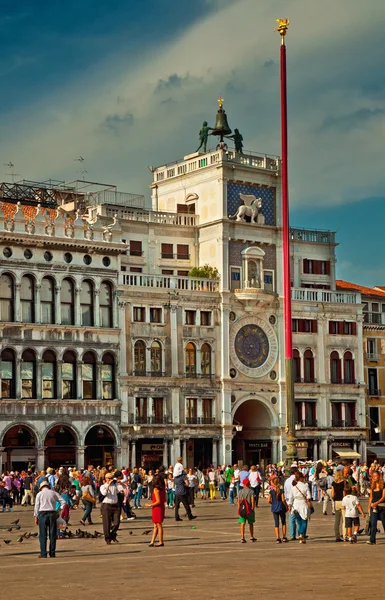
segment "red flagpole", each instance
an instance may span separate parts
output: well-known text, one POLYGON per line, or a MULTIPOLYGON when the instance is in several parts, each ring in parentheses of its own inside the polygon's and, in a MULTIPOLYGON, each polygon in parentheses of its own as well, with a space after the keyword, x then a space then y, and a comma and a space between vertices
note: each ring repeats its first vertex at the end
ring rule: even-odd
POLYGON ((281 107, 281 167, 282 189, 282 221, 283 243, 283 284, 284 326, 285 365, 286 387, 286 416, 287 446, 286 457, 289 464, 293 461, 297 454, 295 438, 295 407, 293 362, 292 329, 291 284, 290 261, 289 203, 288 178, 288 145, 287 122, 287 79, 285 38, 290 20, 286 19, 278 21, 279 25, 277 29, 281 36, 280 61, 281 107))

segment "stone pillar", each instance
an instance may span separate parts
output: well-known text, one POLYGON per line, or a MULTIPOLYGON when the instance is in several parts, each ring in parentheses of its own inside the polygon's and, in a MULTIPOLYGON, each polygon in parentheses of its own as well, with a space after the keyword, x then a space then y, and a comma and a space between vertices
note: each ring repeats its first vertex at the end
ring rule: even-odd
POLYGON ((229 377, 229 315, 230 309, 222 304, 221 307, 221 351, 220 355, 221 359, 221 378, 228 379, 229 377))
POLYGON ((38 471, 40 471, 44 469, 46 465, 45 464, 45 447, 42 446, 37 448, 37 460, 36 467, 38 471))
POLYGON ((278 446, 279 440, 275 437, 272 436, 271 438, 272 442, 272 460, 273 464, 277 464, 278 460, 278 446))
POLYGON ((330 282, 331 290, 336 290, 336 264, 337 260, 335 258, 331 258, 330 261, 330 282))
POLYGON ((14 318, 15 322, 21 322, 21 305, 20 294, 21 284, 16 282, 15 286, 15 290, 14 307, 15 307, 14 314, 14 318))
POLYGON ((76 286, 75 291, 75 303, 74 318, 74 322, 76 326, 81 326, 81 315, 80 298, 81 288, 76 286))
POLYGON ((314 440, 313 447, 313 461, 317 461, 318 459, 318 440, 314 440))
POLYGON ((174 389, 175 388, 171 389, 171 416, 173 424, 177 424, 181 423, 180 407, 179 400, 179 390, 178 388, 174 389))
POLYGON ((54 297, 54 322, 57 324, 61 324, 61 304, 60 299, 61 287, 59 286, 55 286, 54 297))
MULTIPOLYGON (((364 315, 357 315, 357 351, 355 354, 355 376, 357 384, 365 383, 364 374, 364 366, 363 355, 364 357, 363 348, 363 323, 364 315)), ((365 413, 365 401, 363 400, 359 407, 360 409, 358 413, 362 412, 365 413)))
POLYGON ((182 446, 182 463, 185 468, 187 465, 187 441, 184 439, 181 440, 182 446))
POLYGON ((121 457, 122 467, 129 467, 129 441, 128 436, 124 435, 122 438, 121 453, 121 457))
POLYGON ((212 444, 212 463, 216 468, 218 465, 218 444, 216 439, 213 439, 212 444))
POLYGON ((0 476, 3 472, 3 453, 5 449, 4 447, 0 447, 0 476))
POLYGON ((82 400, 83 396, 82 381, 82 368, 83 362, 79 359, 76 364, 76 395, 78 400, 82 400))
POLYGON ((136 466, 136 440, 132 440, 131 445, 131 468, 135 468, 136 466))
POLYGON ((41 286, 42 285, 38 284, 35 287, 35 314, 34 312, 35 319, 35 323, 41 323, 41 286))
POLYGON ((171 462, 174 466, 176 463, 178 457, 179 459, 180 453, 180 438, 173 438, 171 444, 171 462))
POLYGON ((178 365, 178 347, 177 324, 177 305, 173 304, 170 308, 170 327, 171 349, 171 377, 177 377, 179 372, 178 365))
POLYGON ((164 438, 163 443, 163 465, 164 467, 168 467, 168 439, 166 438, 164 438))
POLYGON ((94 292, 94 326, 96 327, 100 327, 101 325, 100 304, 100 289, 95 289, 94 292))
POLYGON ((203 414, 203 400, 202 398, 198 398, 197 401, 197 413, 198 423, 200 423, 202 422, 203 414))
MULTIPOLYGON (((315 374, 319 383, 326 383, 328 378, 328 374, 325 368, 325 336, 326 332, 325 329, 327 325, 327 321, 324 315, 319 315, 317 319, 317 326, 318 330, 317 341, 317 355, 314 360, 317 370, 315 374)), ((327 361, 327 365, 330 363, 327 361)))
POLYGON ((119 320, 118 327, 120 328, 121 332, 119 340, 120 340, 120 373, 123 377, 127 375, 127 360, 126 339, 125 316, 126 304, 128 304, 124 301, 119 301, 119 320))
POLYGON ((77 446, 76 449, 76 466, 78 470, 84 469, 85 465, 85 452, 86 446, 77 446))
POLYGON ((325 438, 321 438, 320 451, 320 456, 319 458, 323 460, 328 460, 328 440, 325 438))
POLYGON ((15 391, 16 399, 20 399, 21 397, 22 392, 21 373, 21 365, 22 361, 21 357, 16 359, 15 370, 15 384, 16 382, 15 391))
POLYGON ((36 392, 35 396, 37 400, 41 400, 42 398, 42 360, 37 358, 36 363, 36 392))
POLYGON ((122 467, 122 450, 121 446, 115 446, 114 449, 114 464, 115 468, 121 469, 122 467))
POLYGON ((63 395, 62 394, 62 366, 63 362, 64 361, 60 360, 56 362, 56 398, 58 399, 62 399, 63 395))
POLYGON ((152 397, 148 397, 147 400, 147 411, 148 421, 149 423, 153 423, 154 421, 154 401, 152 397))
POLYGON ((366 440, 361 440, 359 446, 359 452, 361 456, 361 463, 363 463, 367 461, 367 447, 366 440))
POLYGON ((354 440, 353 444, 353 448, 354 452, 358 452, 357 447, 358 447, 358 443, 357 440, 354 440))
POLYGON ((101 400, 103 396, 102 391, 102 363, 98 361, 97 360, 96 367, 96 398, 97 400, 101 400))
POLYGON ((222 436, 218 441, 218 466, 223 466, 223 447, 222 436))
POLYGON ((221 457, 222 463, 227 465, 232 463, 232 433, 230 429, 229 431, 224 427, 222 431, 222 453, 221 457))

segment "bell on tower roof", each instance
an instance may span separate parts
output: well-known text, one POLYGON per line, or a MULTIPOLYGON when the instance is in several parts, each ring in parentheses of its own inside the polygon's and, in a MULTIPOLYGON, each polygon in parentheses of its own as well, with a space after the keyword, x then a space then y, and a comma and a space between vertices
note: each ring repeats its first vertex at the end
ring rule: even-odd
POLYGON ((218 98, 219 108, 216 116, 216 120, 215 125, 210 135, 220 136, 220 142, 219 147, 224 143, 224 137, 232 133, 232 131, 229 125, 227 120, 227 116, 223 106, 224 99, 221 97, 218 98))

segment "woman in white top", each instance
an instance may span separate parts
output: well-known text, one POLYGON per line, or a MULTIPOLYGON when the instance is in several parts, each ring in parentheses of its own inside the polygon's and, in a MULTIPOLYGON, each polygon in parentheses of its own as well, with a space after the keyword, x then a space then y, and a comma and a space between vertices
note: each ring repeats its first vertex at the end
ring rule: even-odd
POLYGON ((305 483, 303 474, 299 472, 296 476, 295 480, 293 480, 289 499, 289 508, 295 516, 298 528, 299 539, 300 543, 306 543, 306 538, 307 526, 310 516, 310 509, 308 503, 311 499, 309 487, 307 483, 305 483))

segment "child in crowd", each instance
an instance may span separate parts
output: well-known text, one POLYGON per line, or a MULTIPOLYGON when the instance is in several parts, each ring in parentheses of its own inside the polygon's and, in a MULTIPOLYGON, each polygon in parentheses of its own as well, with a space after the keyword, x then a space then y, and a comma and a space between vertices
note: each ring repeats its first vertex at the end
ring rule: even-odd
POLYGON ((360 525, 359 514, 360 512, 362 516, 365 519, 365 514, 362 508, 356 495, 352 495, 352 487, 346 484, 344 492, 345 495, 342 501, 342 505, 345 509, 345 526, 347 530, 348 540, 351 543, 357 543, 357 537, 360 525), (352 529, 354 525, 354 532, 352 536, 352 529))
POLYGON ((166 492, 167 496, 167 506, 170 508, 174 508, 175 504, 175 485, 173 477, 171 473, 168 475, 166 492))
POLYGON ((286 529, 286 513, 288 509, 285 499, 284 494, 280 487, 279 477, 275 477, 272 481, 272 487, 269 493, 269 502, 271 505, 271 512, 273 513, 276 537, 276 543, 279 544, 283 542, 286 543, 288 542, 286 529), (280 528, 280 520, 282 525, 282 532, 283 536, 281 540, 279 533, 280 528))
POLYGON ((255 543, 254 533, 255 511, 255 496, 253 490, 250 489, 250 480, 246 477, 243 481, 243 486, 240 490, 238 496, 238 511, 241 536, 241 542, 246 544, 245 533, 245 527, 246 521, 249 525, 250 535, 250 541, 255 543))
POLYGON ((229 503, 233 505, 234 505, 235 489, 235 480, 234 475, 232 475, 230 480, 229 489, 229 503))

